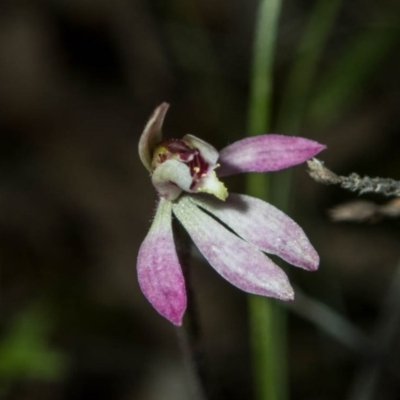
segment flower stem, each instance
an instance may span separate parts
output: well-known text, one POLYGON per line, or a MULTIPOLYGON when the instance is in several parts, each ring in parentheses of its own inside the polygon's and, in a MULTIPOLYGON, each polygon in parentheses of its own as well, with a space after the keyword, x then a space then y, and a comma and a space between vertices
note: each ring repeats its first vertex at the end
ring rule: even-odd
MULTIPOLYGON (((280 307, 269 299, 256 296, 249 296, 249 321, 250 325, 255 391, 257 400, 283 400, 286 396, 286 371, 285 358, 286 349, 284 313, 280 307)), ((267 131, 270 125, 272 85, 272 72, 279 16, 282 4, 282 0, 260 0, 256 26, 253 53, 253 60, 249 100, 248 121, 248 130, 250 136, 267 131)), ((268 198, 268 178, 264 175, 249 174, 247 182, 247 192, 251 195, 264 199, 268 198)))
POLYGON ((257 296, 251 296, 249 300, 250 322, 252 332, 251 341, 252 339, 253 360, 255 385, 256 398, 261 400, 272 399, 282 399, 287 397, 287 391, 286 362, 286 314, 279 304, 268 299, 257 296))
POLYGON ((177 328, 177 332, 180 345, 184 360, 185 367, 188 375, 188 380, 191 393, 191 398, 195 400, 207 400, 206 391, 205 377, 202 359, 201 355, 202 353, 196 343, 195 335, 193 335, 193 331, 189 324, 185 321, 183 328, 177 328))
MULTIPOLYGON (((249 302, 250 322, 256 394, 257 400, 281 400, 287 398, 286 337, 286 313, 280 305, 267 299, 251 296, 249 302)), ((316 5, 311 17, 301 44, 299 55, 290 74, 278 120, 279 133, 295 134, 300 130, 305 110, 304 105, 308 98, 311 83, 325 43, 341 4, 341 0, 317 0, 316 5)), ((255 36, 249 107, 248 131, 250 135, 266 132, 271 128, 271 115, 272 71, 279 16, 283 0, 260 0, 255 36)), ((247 182, 248 193, 270 201, 281 209, 287 209, 290 195, 290 173, 285 171, 275 179, 269 179, 264 175, 250 175, 247 182)))
POLYGON ((190 273, 191 242, 186 232, 178 222, 174 219, 173 223, 174 235, 176 242, 177 252, 185 277, 187 300, 187 306, 183 326, 177 329, 178 337, 183 355, 193 399, 198 400, 202 400, 211 399, 210 395, 210 388, 207 377, 205 361, 205 354, 198 312, 191 284, 190 273))

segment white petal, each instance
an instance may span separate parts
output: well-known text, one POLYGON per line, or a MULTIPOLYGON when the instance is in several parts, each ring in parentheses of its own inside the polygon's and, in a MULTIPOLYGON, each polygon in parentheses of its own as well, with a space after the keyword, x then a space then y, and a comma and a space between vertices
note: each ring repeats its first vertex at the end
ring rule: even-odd
POLYGON ((166 199, 172 201, 176 199, 181 194, 182 190, 189 191, 192 183, 192 178, 189 167, 185 164, 176 160, 167 160, 156 168, 152 176, 152 182, 159 194, 166 199))
POLYGON ((161 103, 153 112, 147 123, 143 132, 140 138, 138 147, 139 153, 140 158, 143 164, 150 173, 151 171, 151 165, 153 153, 155 147, 162 139, 162 127, 164 119, 170 105, 166 103, 161 103))

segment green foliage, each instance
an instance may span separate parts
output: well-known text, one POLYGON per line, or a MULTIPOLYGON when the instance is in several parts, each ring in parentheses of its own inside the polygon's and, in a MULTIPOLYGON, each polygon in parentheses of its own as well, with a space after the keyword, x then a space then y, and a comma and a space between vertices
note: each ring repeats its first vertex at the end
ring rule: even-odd
POLYGON ((66 360, 63 354, 58 351, 51 348, 48 343, 48 338, 51 332, 51 325, 50 316, 44 310, 37 306, 34 306, 17 315, 5 337, 0 341, 0 380, 3 384, 0 387, 0 393, 4 394, 12 384, 18 381, 27 379, 50 380, 56 380, 60 378, 64 375, 66 367, 66 360))
POLYGON ((317 126, 328 125, 336 120, 357 103, 361 100, 362 96, 366 93, 370 85, 377 77, 377 72, 382 66, 384 62, 390 62, 391 53, 398 47, 400 36, 398 31, 394 29, 380 29, 376 28, 367 30, 362 32, 347 45, 332 67, 328 71, 322 79, 310 104, 308 115, 308 120, 317 126))

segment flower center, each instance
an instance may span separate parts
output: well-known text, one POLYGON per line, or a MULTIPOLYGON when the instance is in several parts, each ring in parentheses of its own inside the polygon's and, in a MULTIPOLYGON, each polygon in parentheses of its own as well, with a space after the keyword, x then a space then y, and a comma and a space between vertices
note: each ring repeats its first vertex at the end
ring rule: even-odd
POLYGON ((190 173, 193 179, 190 189, 193 189, 200 179, 206 176, 209 170, 209 165, 202 156, 199 149, 189 147, 182 139, 170 139, 160 143, 156 147, 153 155, 152 168, 153 171, 161 164, 167 160, 174 159, 184 163, 189 167, 190 173))
POLYGON ((223 183, 219 180, 214 170, 220 165, 217 164, 218 154, 217 150, 207 143, 192 135, 186 135, 181 139, 170 139, 162 142, 157 145, 154 150, 151 166, 152 174, 152 181, 158 192, 165 198, 173 201, 180 195, 181 191, 192 193, 200 193, 200 192, 212 194, 221 200, 225 200, 229 194, 223 183))

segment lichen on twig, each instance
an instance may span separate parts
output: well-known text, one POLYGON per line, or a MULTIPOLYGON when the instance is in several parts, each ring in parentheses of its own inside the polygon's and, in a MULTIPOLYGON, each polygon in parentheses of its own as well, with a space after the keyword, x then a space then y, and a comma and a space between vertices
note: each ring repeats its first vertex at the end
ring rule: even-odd
POLYGON ((400 182, 389 178, 384 178, 376 177, 372 178, 367 176, 363 177, 355 173, 352 173, 348 176, 341 176, 336 174, 327 168, 320 160, 314 158, 306 162, 309 169, 308 171, 311 177, 318 182, 329 185, 332 184, 338 184, 343 188, 355 192, 359 192, 359 194, 372 193, 370 192, 381 194, 388 197, 393 196, 400 197, 400 182))
POLYGON ((376 193, 388 197, 397 197, 382 206, 369 201, 361 200, 356 200, 341 204, 330 210, 329 214, 332 220, 337 221, 376 222, 380 220, 384 217, 389 218, 393 218, 400 217, 400 182, 389 178, 383 178, 377 177, 371 178, 367 176, 363 177, 355 173, 345 176, 338 175, 326 167, 321 160, 314 158, 307 161, 309 174, 316 182, 328 185, 339 185, 344 189, 359 193, 361 195, 367 193, 376 193))

